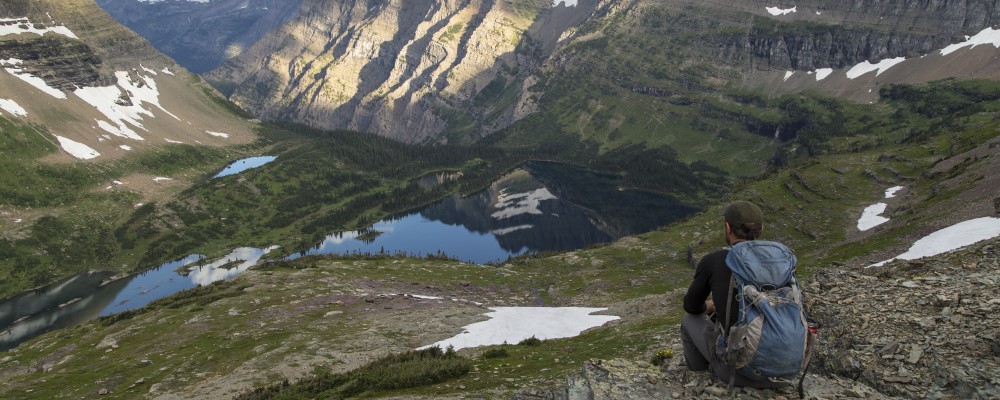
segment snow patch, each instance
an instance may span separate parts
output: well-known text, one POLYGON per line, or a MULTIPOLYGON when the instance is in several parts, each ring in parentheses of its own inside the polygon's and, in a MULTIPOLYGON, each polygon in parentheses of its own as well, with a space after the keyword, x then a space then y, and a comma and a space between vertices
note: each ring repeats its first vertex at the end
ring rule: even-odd
POLYGON ((861 231, 865 231, 887 222, 891 219, 880 216, 887 208, 887 203, 877 203, 867 207, 863 212, 857 223, 857 228, 861 231))
POLYGON ((498 196, 498 202, 493 207, 498 210, 490 215, 494 218, 499 220, 519 215, 528 214, 540 215, 542 212, 539 208, 541 201, 554 199, 558 199, 546 188, 541 188, 526 193, 508 194, 505 190, 500 192, 498 196))
POLYGON ((777 16, 784 15, 797 12, 797 6, 793 6, 792 8, 784 9, 777 7, 766 7, 766 11, 773 16, 777 16))
POLYGON ((880 75, 884 71, 906 60, 905 56, 889 59, 884 59, 875 64, 871 63, 867 60, 852 67, 846 74, 849 79, 854 79, 872 71, 877 71, 876 76, 880 75))
POLYGON ((146 130, 140 122, 142 118, 140 114, 153 115, 148 111, 134 103, 128 106, 122 101, 122 91, 116 86, 109 86, 105 87, 86 87, 75 89, 74 94, 95 108, 118 125, 114 125, 104 120, 97 120, 98 126, 102 129, 114 135, 139 141, 145 140, 125 123, 131 124, 141 129, 146 130))
POLYGON ((159 103, 159 94, 155 81, 149 77, 142 77, 139 82, 133 81, 128 72, 120 71, 115 73, 117 80, 117 85, 102 87, 86 87, 75 89, 74 94, 98 110, 114 123, 97 119, 98 127, 114 135, 139 141, 145 140, 128 125, 147 131, 141 122, 144 115, 154 117, 153 112, 144 107, 143 102, 154 105, 167 114, 179 120, 176 116, 165 109, 159 103))
MULTIPOLYGON (((866 208, 862 214, 858 221, 857 226, 860 231, 865 231, 889 221, 891 219, 880 216, 887 209, 887 203, 876 203, 866 208)), ((895 186, 888 189, 884 192, 884 197, 887 199, 895 197, 896 193, 905 188, 902 186, 895 186)))
POLYGON ((205 132, 210 135, 222 138, 228 138, 229 136, 229 134, 225 133, 210 131, 206 130, 205 132))
POLYGON ((64 151, 65 151, 75 158, 86 160, 95 158, 101 155, 98 152, 86 145, 61 136, 55 135, 64 151))
POLYGON ((132 149, 132 147, 127 145, 121 145, 118 147, 125 151, 131 151, 132 149))
POLYGON ((42 79, 29 73, 23 72, 23 69, 15 67, 22 64, 23 60, 13 58, 4 60, 0 59, 0 66, 5 66, 6 71, 25 82, 50 95, 59 99, 65 99, 67 98, 66 94, 57 89, 50 86, 42 79))
POLYGON ((567 7, 573 7, 577 6, 578 1, 576 0, 553 0, 552 5, 554 7, 558 6, 561 2, 562 3, 567 7))
POLYGON ((28 33, 43 36, 47 33, 52 33, 66 36, 75 39, 79 39, 68 27, 61 25, 43 28, 38 28, 25 16, 20 18, 4 19, 0 17, 0 36, 23 34, 28 33))
POLYGON ((1 109, 15 116, 20 116, 22 117, 27 116, 27 111, 17 103, 13 100, 9 99, 4 99, 0 98, 0 109, 1 109))
POLYGON ((167 114, 179 121, 181 119, 168 111, 159 104, 159 94, 155 80, 147 76, 141 78, 139 82, 133 81, 128 73, 123 71, 119 71, 115 73, 118 81, 118 85, 124 89, 130 96, 134 104, 139 105, 144 102, 149 104, 154 105, 167 114))
POLYGON ((508 234, 516 231, 528 229, 533 229, 534 225, 529 224, 520 225, 516 226, 497 229, 490 232, 496 236, 500 236, 508 234))
POLYGON ((176 144, 183 144, 183 142, 174 140, 167 138, 165 138, 165 141, 169 143, 176 144))
POLYGON ((990 27, 988 27, 971 37, 967 36, 965 41, 955 44, 950 45, 940 50, 940 55, 947 55, 962 48, 967 47, 971 48, 983 44, 991 44, 995 47, 1000 48, 1000 30, 995 30, 990 27))
POLYGON ((157 72, 144 66, 141 64, 140 63, 140 68, 147 73, 148 73, 155 76, 156 74, 157 76, 157 72))
POLYGON ((783 81, 787 81, 788 79, 794 75, 795 71, 786 71, 784 77, 783 81))
POLYGON ((175 74, 167 68, 165 67, 160 71, 167 75, 175 76, 175 74))
POLYGON ((833 73, 833 69, 831 68, 823 68, 815 70, 816 76, 816 81, 820 81, 826 78, 833 73))
POLYGON ((885 198, 891 198, 895 197, 896 193, 905 188, 902 186, 896 186, 890 188, 885 191, 885 198))
POLYGON ((983 217, 958 223, 930 234, 914 243, 909 250, 894 258, 870 265, 866 268, 882 266, 896 259, 905 260, 911 260, 943 254, 957 249, 1000 236, 1000 219, 991 217, 983 217))
POLYGON ((507 343, 514 344, 533 336, 542 340, 577 336, 585 330, 602 325, 610 321, 617 320, 619 316, 601 315, 591 315, 592 313, 606 310, 606 308, 562 307, 496 307, 486 314, 490 319, 485 321, 474 323, 464 327, 464 332, 454 337, 425 346, 420 349, 436 346, 444 348, 451 346, 458 349, 507 343))
POLYGON ((173 178, 165 177, 154 177, 153 180, 154 182, 167 181, 173 180, 173 178))

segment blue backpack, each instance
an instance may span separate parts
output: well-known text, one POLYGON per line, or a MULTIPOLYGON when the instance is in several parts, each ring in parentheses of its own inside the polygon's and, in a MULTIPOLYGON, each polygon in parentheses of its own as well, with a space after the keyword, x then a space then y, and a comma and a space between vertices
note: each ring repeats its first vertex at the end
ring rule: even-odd
MULTIPOLYGON (((721 360, 741 375, 753 380, 791 379, 799 375, 803 377, 810 358, 813 336, 809 328, 803 302, 803 297, 795 277, 796 257, 785 245, 775 242, 755 240, 742 242, 733 245, 726 258, 726 263, 732 274, 730 293, 735 287, 738 315, 737 322, 731 327, 727 336, 723 333, 719 335, 716 351, 721 360)), ((727 314, 735 309, 730 298, 727 314)))

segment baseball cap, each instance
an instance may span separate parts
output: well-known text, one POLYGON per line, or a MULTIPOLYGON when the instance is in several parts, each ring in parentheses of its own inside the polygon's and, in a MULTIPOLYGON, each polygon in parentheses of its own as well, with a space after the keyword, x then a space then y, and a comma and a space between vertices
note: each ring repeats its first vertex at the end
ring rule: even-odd
POLYGON ((763 225, 763 212, 759 207, 752 203, 745 201, 737 201, 727 206, 723 211, 723 215, 726 222, 735 229, 738 229, 745 226, 751 229, 760 229, 763 225))

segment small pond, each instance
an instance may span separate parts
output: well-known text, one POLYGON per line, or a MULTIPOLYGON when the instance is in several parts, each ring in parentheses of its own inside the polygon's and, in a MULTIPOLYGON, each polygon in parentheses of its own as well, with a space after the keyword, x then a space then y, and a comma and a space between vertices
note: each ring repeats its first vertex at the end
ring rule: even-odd
POLYGON ((231 163, 218 173, 212 177, 213 179, 231 175, 237 174, 250 169, 259 167, 275 160, 277 156, 259 156, 257 157, 251 157, 235 161, 231 163))
MULTIPOLYGON (((621 188, 619 178, 613 175, 593 173, 577 166, 546 162, 531 162, 501 177, 481 192, 468 196, 455 195, 413 211, 389 217, 364 230, 332 233, 310 250, 284 255, 290 259, 312 254, 388 253, 417 256, 440 255, 481 264, 499 262, 526 253, 573 250, 625 236, 648 231, 685 217, 697 210, 663 194, 621 188)), ((237 248, 222 258, 207 261, 201 255, 191 255, 138 274, 116 279, 109 272, 86 272, 41 289, 0 302, 0 350, 10 349, 22 342, 47 331, 75 325, 91 319, 142 307, 152 301, 178 292, 232 277, 256 265, 261 258, 277 249, 273 246, 266 248, 237 248)), ((434 176, 434 182, 455 178, 449 176, 434 176)))

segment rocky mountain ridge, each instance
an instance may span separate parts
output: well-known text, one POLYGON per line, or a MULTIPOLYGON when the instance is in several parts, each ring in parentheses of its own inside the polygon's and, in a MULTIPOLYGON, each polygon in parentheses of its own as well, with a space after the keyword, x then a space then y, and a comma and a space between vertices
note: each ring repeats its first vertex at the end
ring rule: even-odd
POLYGON ((477 121, 487 113, 500 113, 491 119, 512 121, 514 97, 492 105, 476 98, 485 92, 517 96, 517 89, 546 51, 552 50, 561 34, 588 15, 597 4, 584 2, 572 7, 552 7, 541 1, 497 2, 493 1, 399 2, 327 0, 304 4, 299 16, 277 31, 272 32, 239 57, 206 75, 207 79, 227 93, 234 102, 266 119, 286 119, 324 128, 344 128, 381 134, 411 142, 442 141, 440 135, 451 126, 470 124, 490 132, 490 122, 477 121), (531 39, 525 39, 525 32, 535 32, 531 39))
POLYGON ((770 1, 711 2, 677 1, 582 1, 570 7, 540 1, 387 3, 333 0, 304 4, 297 16, 206 77, 236 102, 265 119, 289 120, 323 128, 345 128, 370 132, 410 142, 439 142, 476 139, 507 127, 540 109, 539 99, 563 95, 557 81, 582 79, 609 87, 625 87, 666 94, 716 89, 735 84, 780 94, 817 88, 829 94, 866 102, 877 100, 868 89, 893 82, 922 82, 949 77, 995 77, 998 69, 983 61, 962 69, 963 61, 949 61, 954 68, 940 68, 944 60, 907 65, 908 75, 855 80, 835 77, 825 82, 797 78, 787 85, 774 85, 789 71, 802 71, 801 77, 823 68, 845 70, 861 63, 903 57, 916 59, 996 25, 1000 19, 997 2, 985 0, 958 3, 877 1, 848 3, 813 1, 792 4, 770 1), (581 49, 610 40, 635 48, 617 48, 615 52, 650 58, 642 68, 623 71, 628 77, 606 71, 615 61, 581 49), (717 70, 705 84, 682 70, 698 64, 717 70), (673 48, 660 54, 640 49, 644 37, 655 37, 673 48))

